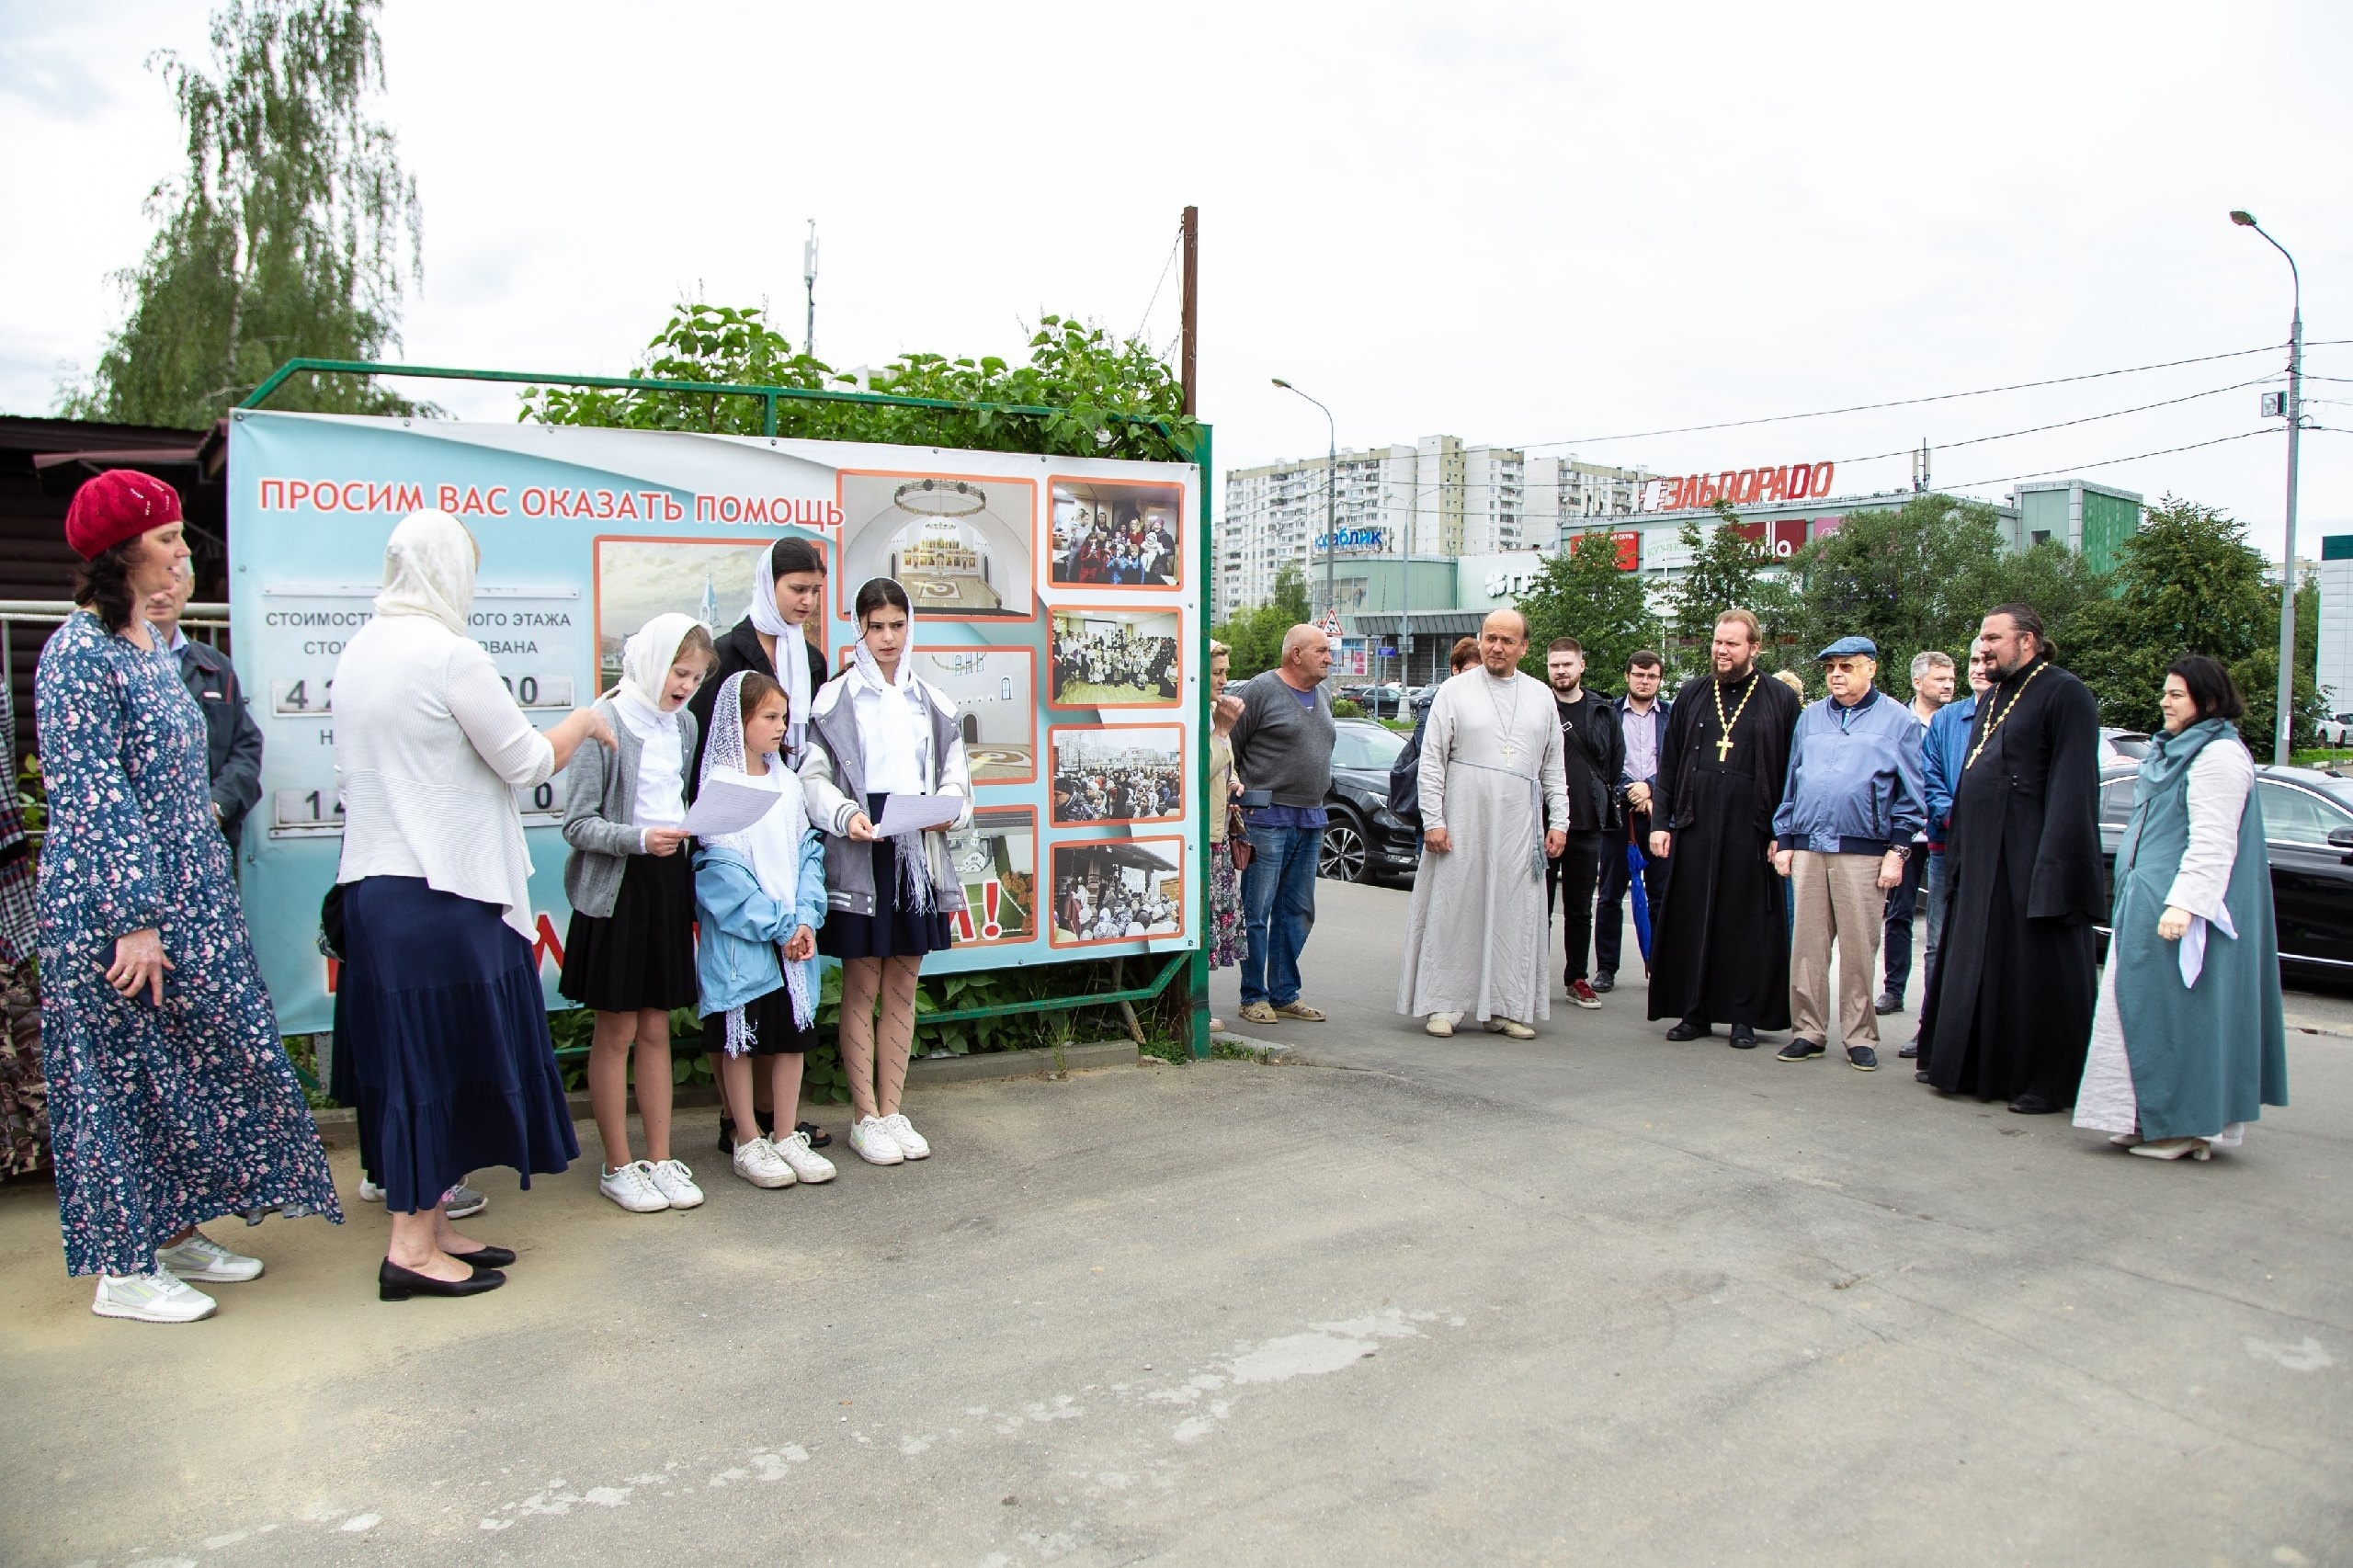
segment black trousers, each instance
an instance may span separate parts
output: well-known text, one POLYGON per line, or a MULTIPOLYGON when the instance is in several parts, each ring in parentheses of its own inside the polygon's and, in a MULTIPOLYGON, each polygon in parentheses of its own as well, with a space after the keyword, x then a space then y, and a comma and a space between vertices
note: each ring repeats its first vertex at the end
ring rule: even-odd
POLYGON ((1915 914, 1919 909, 1927 855, 1925 845, 1915 843, 1904 865, 1904 881, 1886 892, 1883 930, 1884 992, 1901 998, 1904 995, 1913 966, 1915 914))
POLYGON ((1564 937, 1564 983, 1587 978, 1587 955, 1593 937, 1593 904, 1608 835, 1597 831, 1569 831, 1562 856, 1547 861, 1547 916, 1556 895, 1563 912, 1564 937))
MULTIPOLYGON (((1624 845, 1612 834, 1602 847, 1594 931, 1596 969, 1613 975, 1620 968, 1624 938, 1624 903, 1632 881, 1624 845)), ((1637 848, 1642 859, 1642 883, 1648 905, 1655 917, 1666 869, 1665 861, 1651 857, 1645 843, 1637 848)), ((1637 816, 1637 825, 1649 822, 1648 816, 1637 816)))

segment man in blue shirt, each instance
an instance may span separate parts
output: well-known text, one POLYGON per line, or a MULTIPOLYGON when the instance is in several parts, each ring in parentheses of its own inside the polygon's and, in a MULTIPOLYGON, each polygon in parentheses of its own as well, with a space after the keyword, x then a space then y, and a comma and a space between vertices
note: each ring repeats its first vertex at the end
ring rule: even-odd
POLYGON ((1839 1007, 1847 1058, 1857 1071, 1876 1071, 1878 1029, 1872 990, 1888 890, 1901 884, 1913 837, 1925 823, 1921 727, 1908 710, 1873 689, 1877 648, 1869 637, 1850 636, 1833 642, 1816 656, 1824 665, 1830 696, 1802 710, 1793 735, 1788 781, 1774 822, 1775 868, 1791 881, 1795 903, 1790 964, 1791 1041, 1777 1054, 1781 1062, 1800 1062, 1827 1054, 1829 966, 1834 941, 1842 949, 1839 1007))
MULTIPOLYGON (((1992 683, 1984 654, 1973 646, 1966 665, 1971 697, 1941 707, 1929 722, 1923 745, 1924 790, 1927 801, 1924 958, 1923 977, 1933 975, 1939 947, 1946 892, 1944 848, 1950 820, 1953 795, 1965 757, 1968 740, 1981 695, 1992 683)), ((1898 1053, 1903 1059, 1917 1059, 1919 1040, 1916 1034, 1898 1053)))

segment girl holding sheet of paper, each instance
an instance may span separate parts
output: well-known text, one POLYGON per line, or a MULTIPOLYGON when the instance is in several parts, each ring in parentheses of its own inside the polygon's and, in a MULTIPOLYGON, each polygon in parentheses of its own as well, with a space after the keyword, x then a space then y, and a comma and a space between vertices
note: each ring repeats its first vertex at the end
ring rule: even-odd
POLYGON ((778 1121, 789 1126, 801 1095, 803 1053, 815 1043, 814 1017, 820 989, 815 935, 827 917, 824 843, 811 826, 801 782, 781 761, 789 722, 789 699, 778 683, 756 671, 727 676, 718 694, 699 777, 699 798, 708 802, 726 785, 772 792, 773 804, 739 831, 704 835, 695 859, 695 908, 701 936, 698 958, 703 1035, 719 1057, 720 1081, 733 1134, 733 1169, 755 1187, 769 1188, 833 1180, 835 1169, 798 1129, 779 1138, 762 1133, 754 1110, 755 1061, 764 1061, 778 1121))
POLYGON ((696 1207, 704 1200, 688 1167, 671 1156, 670 1009, 696 1003, 692 871, 687 853, 685 768, 697 751, 698 722, 687 707, 714 661, 713 644, 705 628, 686 614, 657 615, 624 642, 621 681, 595 703, 619 742, 616 752, 584 747, 565 773, 569 787, 563 833, 571 847, 563 878, 572 914, 558 991, 597 1012, 587 1074, 592 1107, 605 1149, 599 1190, 623 1210, 640 1213, 696 1207), (643 1159, 631 1159, 627 1120, 631 1049, 647 1151, 643 1159))
POLYGON ((825 870, 830 914, 819 939, 821 949, 845 966, 837 1040, 853 1102, 852 1149, 869 1163, 886 1165, 927 1156, 931 1149, 900 1108, 915 1021, 915 993, 924 955, 950 946, 950 917, 966 905, 949 852, 945 830, 970 823, 972 789, 955 703, 917 676, 906 656, 912 638, 912 608, 904 588, 892 578, 876 578, 860 586, 854 602, 860 632, 850 668, 824 687, 813 704, 807 751, 800 766, 812 815, 827 831, 825 870), (877 832, 892 796, 954 797, 925 813, 941 824, 887 837, 877 832))

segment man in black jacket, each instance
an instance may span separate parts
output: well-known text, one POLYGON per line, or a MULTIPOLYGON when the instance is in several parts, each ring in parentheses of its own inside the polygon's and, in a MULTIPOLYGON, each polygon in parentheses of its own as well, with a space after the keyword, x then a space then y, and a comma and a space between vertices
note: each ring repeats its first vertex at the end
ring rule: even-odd
POLYGON ((1545 662, 1563 739, 1564 780, 1570 806, 1569 826, 1563 853, 1547 865, 1548 902, 1556 892, 1561 902, 1564 932, 1564 983, 1570 1002, 1582 1008, 1598 1008, 1600 999, 1586 976, 1592 937, 1594 898, 1605 847, 1618 824, 1619 782, 1623 762, 1624 741, 1618 716, 1608 699, 1582 688, 1585 657, 1579 641, 1560 637, 1549 644, 1545 662))
POLYGON ((243 820, 259 798, 263 737, 227 656, 212 646, 189 640, 178 624, 194 588, 193 575, 184 564, 172 588, 150 596, 143 608, 145 619, 158 630, 161 647, 168 649, 176 659, 188 689, 196 701, 206 723, 208 771, 213 816, 234 853, 238 847, 243 820))

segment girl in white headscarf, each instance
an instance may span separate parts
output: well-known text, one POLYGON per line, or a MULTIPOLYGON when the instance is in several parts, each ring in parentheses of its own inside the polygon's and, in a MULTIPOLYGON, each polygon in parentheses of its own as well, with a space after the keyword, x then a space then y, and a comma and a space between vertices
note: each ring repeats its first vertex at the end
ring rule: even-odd
POLYGON ((914 1030, 915 989, 924 955, 951 945, 951 918, 966 902, 940 828, 881 839, 873 830, 891 795, 958 796, 955 828, 970 823, 972 789, 956 704, 917 676, 909 654, 912 632, 911 601, 898 582, 878 577, 861 586, 854 601, 860 631, 850 669, 821 689, 813 709, 808 752, 801 767, 813 814, 828 832, 826 870, 830 913, 820 949, 845 965, 837 1041, 855 1110, 850 1147, 870 1164, 891 1165, 927 1156, 931 1148, 899 1108, 914 1030))
POLYGON ((391 534, 375 616, 347 642, 335 673, 334 744, 344 824, 339 872, 344 960, 335 994, 335 1097, 357 1107, 363 1169, 384 1194, 392 1231, 378 1280, 383 1300, 476 1294, 502 1284, 513 1253, 459 1235, 444 1213, 446 1193, 471 1169, 510 1165, 523 1176, 563 1171, 578 1152, 551 1047, 535 957, 528 852, 515 791, 544 782, 581 751, 617 744, 604 714, 581 708, 541 734, 514 701, 488 653, 467 633, 479 551, 456 518, 430 510, 410 515, 391 534))
POLYGON ((686 707, 716 657, 707 631, 688 615, 672 613, 654 617, 624 642, 620 682, 595 704, 613 728, 620 746, 609 767, 599 750, 584 755, 571 769, 563 834, 571 847, 563 880, 572 911, 558 991, 597 1012, 587 1073, 591 1103, 606 1153, 599 1190, 631 1213, 698 1207, 704 1196, 671 1149, 670 1011, 697 1002, 692 872, 686 848, 686 769, 697 748, 698 724, 686 707), (646 1156, 631 1160, 627 1125, 632 1043, 646 1156))
POLYGON ((803 1055, 815 1042, 816 934, 827 916, 823 843, 810 826, 801 782, 781 761, 790 702, 776 682, 754 671, 729 676, 717 695, 699 786, 707 791, 718 781, 777 795, 765 813, 740 832, 706 838, 696 856, 695 903, 700 935, 698 965, 704 1040, 718 1046, 721 1085, 735 1133, 732 1159, 736 1174, 760 1188, 830 1181, 836 1173, 799 1129, 778 1138, 761 1132, 754 1106, 753 1058, 766 1058, 776 1119, 786 1123, 800 1101, 803 1055))
MULTIPOLYGON (((756 564, 750 602, 743 618, 722 633, 714 626, 718 663, 689 707, 700 723, 700 744, 707 744, 713 729, 717 692, 728 676, 752 670, 775 679, 787 693, 788 721, 782 753, 788 767, 798 766, 813 695, 829 676, 824 651, 806 634, 811 627, 822 627, 826 577, 825 557, 819 544, 807 537, 780 538, 760 551, 756 564)), ((813 1147, 826 1146, 831 1137, 813 1122, 786 1119, 782 1126, 806 1133, 813 1147)), ((722 1153, 734 1148, 733 1121, 722 1111, 717 1145, 722 1153)), ((699 749, 688 775, 690 795, 702 761, 699 749)), ((774 1120, 771 1111, 762 1110, 759 1130, 768 1132, 774 1120)), ((710 1055, 714 1074, 723 1065, 721 1051, 710 1055)))

